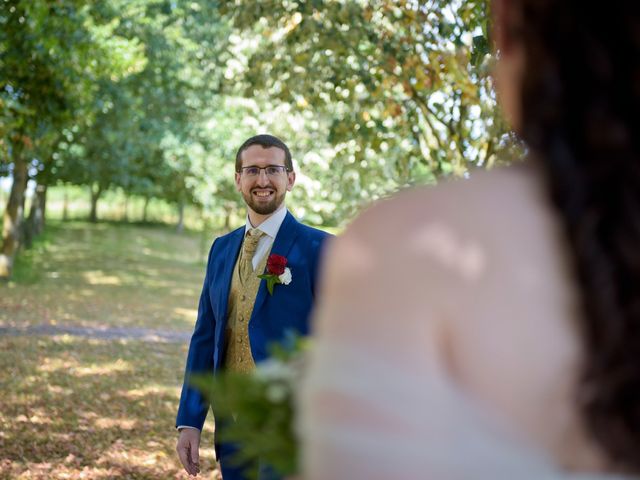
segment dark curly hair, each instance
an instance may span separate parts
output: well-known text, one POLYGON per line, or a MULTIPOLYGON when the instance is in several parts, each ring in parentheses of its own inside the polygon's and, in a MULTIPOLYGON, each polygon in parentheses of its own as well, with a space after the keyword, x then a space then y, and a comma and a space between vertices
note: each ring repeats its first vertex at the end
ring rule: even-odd
POLYGON ((604 3, 573 0, 513 0, 521 9, 523 22, 512 32, 524 47, 525 69, 521 94, 522 116, 519 133, 544 173, 552 202, 563 223, 574 260, 575 274, 582 292, 582 329, 586 353, 580 380, 577 400, 592 435, 619 469, 631 472, 640 472, 640 124, 637 118, 640 114, 640 0, 611 0, 604 3))

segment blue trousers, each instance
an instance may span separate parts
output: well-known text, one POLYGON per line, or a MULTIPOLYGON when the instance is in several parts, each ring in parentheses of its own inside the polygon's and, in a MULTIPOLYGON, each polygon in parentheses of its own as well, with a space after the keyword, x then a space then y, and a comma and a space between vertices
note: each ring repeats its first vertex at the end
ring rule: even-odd
POLYGON ((233 455, 242 447, 236 444, 225 443, 221 444, 216 444, 216 454, 222 470, 223 480, 249 480, 253 479, 262 480, 282 480, 282 477, 276 474, 273 469, 267 465, 261 464, 254 466, 239 464, 234 460, 233 455))

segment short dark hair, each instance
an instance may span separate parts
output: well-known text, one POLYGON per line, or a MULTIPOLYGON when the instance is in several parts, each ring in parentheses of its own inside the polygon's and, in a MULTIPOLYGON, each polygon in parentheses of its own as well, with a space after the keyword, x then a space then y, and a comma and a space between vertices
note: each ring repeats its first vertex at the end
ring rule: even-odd
POLYGON ((235 162, 235 170, 239 173, 242 167, 242 161, 241 156, 243 151, 253 145, 261 145, 264 149, 274 147, 283 150, 285 154, 285 167, 288 172, 293 171, 292 157, 289 149, 283 141, 273 135, 265 134, 259 134, 247 139, 240 147, 237 152, 235 162))

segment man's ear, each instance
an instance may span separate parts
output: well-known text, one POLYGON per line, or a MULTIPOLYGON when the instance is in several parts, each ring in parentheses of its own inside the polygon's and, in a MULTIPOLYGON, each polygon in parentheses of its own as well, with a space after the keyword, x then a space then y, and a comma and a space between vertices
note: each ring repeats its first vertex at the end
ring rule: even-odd
POLYGON ((235 182, 236 188, 238 192, 241 192, 241 188, 240 181, 241 177, 240 173, 235 172, 235 182))
POLYGON ((291 191, 293 186, 295 183, 296 176, 295 171, 292 171, 287 173, 288 178, 287 191, 291 191))

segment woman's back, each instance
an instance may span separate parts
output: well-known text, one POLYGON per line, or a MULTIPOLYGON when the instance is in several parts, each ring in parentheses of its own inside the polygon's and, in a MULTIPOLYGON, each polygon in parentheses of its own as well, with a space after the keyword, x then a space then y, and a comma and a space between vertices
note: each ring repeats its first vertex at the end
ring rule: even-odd
POLYGON ((585 430, 577 405, 577 387, 584 354, 579 327, 579 299, 560 225, 547 201, 541 182, 533 168, 522 166, 474 174, 471 179, 444 184, 435 188, 413 190, 378 205, 360 217, 332 247, 324 284, 325 301, 316 315, 317 347, 303 397, 304 431, 309 434, 306 461, 311 478, 388 478, 360 475, 368 468, 384 465, 396 472, 396 478, 491 478, 496 475, 521 475, 517 478, 562 478, 570 472, 599 472, 608 470, 608 462, 585 430), (327 475, 326 465, 319 471, 325 457, 330 459, 334 475, 327 475), (405 464, 404 476, 398 469, 405 464))

